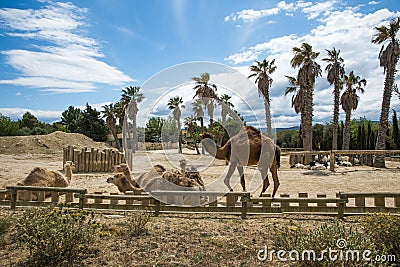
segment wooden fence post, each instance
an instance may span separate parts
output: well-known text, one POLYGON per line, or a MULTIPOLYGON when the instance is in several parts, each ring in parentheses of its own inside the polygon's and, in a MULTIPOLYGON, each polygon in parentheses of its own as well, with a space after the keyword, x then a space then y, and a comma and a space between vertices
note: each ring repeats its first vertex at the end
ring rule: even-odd
POLYGON ((247 215, 247 206, 248 202, 250 199, 250 195, 246 195, 248 194, 241 196, 241 201, 242 205, 241 210, 242 219, 246 219, 247 215))
POLYGON ((11 196, 10 197, 10 209, 14 209, 16 208, 17 196, 17 190, 13 189, 10 192, 11 196))
POLYGON ((160 212, 161 202, 157 199, 155 199, 155 216, 159 216, 160 212))
POLYGON ((335 159, 335 154, 336 153, 332 152, 330 154, 330 171, 334 171, 335 159))

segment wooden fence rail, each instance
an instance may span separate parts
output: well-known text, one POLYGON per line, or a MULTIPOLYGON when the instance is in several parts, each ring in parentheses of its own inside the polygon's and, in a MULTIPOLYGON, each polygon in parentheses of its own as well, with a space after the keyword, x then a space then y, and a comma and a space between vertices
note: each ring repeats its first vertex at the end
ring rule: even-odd
POLYGON ((288 153, 289 157, 289 165, 293 165, 297 163, 304 163, 304 159, 305 155, 310 155, 314 156, 318 155, 319 159, 326 155, 330 155, 330 170, 334 172, 335 157, 338 155, 351 155, 353 159, 355 157, 361 159, 360 163, 367 165, 372 166, 373 162, 372 159, 373 155, 400 155, 400 150, 334 150, 330 151, 297 151, 288 153))
POLYGON ((68 146, 63 149, 63 166, 66 161, 70 161, 74 162, 75 168, 73 172, 77 173, 100 172, 109 172, 113 170, 113 166, 120 164, 125 162, 124 154, 114 149, 105 149, 102 151, 94 148, 90 148, 85 147, 80 150, 75 148, 72 146, 68 146))
POLYGON ((221 198, 222 192, 204 191, 153 191, 151 196, 146 193, 137 196, 131 192, 125 195, 117 194, 108 195, 100 193, 88 194, 86 189, 13 186, 7 186, 5 190, 0 190, 0 206, 9 206, 12 210, 17 207, 38 206, 49 206, 58 203, 68 203, 73 207, 84 209, 129 210, 152 210, 157 216, 161 213, 179 212, 190 213, 202 212, 213 213, 233 213, 240 214, 244 220, 248 214, 279 213, 291 213, 333 215, 342 218, 347 215, 362 214, 369 212, 390 212, 395 213, 400 212, 400 193, 395 192, 371 193, 346 193, 340 192, 333 198, 327 198, 326 194, 317 194, 317 197, 309 197, 308 193, 299 193, 297 197, 292 197, 288 194, 280 194, 280 197, 272 198, 267 194, 260 197, 252 197, 249 192, 230 192, 221 198), (43 192, 52 192, 50 200, 41 198, 33 202, 30 197, 33 192, 43 192), (197 205, 169 205, 162 202, 171 198, 178 204, 184 204, 185 198, 190 198, 197 205), (23 201, 16 196, 23 191, 23 201), (200 203, 205 197, 208 202, 200 203), (60 193, 66 195, 61 197, 60 193))

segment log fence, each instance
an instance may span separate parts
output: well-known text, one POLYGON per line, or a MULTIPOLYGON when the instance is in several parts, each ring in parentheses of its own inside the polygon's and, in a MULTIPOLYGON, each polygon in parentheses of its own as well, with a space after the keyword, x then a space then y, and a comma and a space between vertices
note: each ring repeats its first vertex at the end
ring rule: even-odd
POLYGON ((221 197, 223 192, 205 191, 153 191, 151 196, 147 193, 137 194, 130 192, 123 194, 104 194, 100 193, 88 194, 86 189, 21 186, 7 186, 5 190, 0 190, 0 206, 9 206, 12 210, 17 207, 44 206, 54 205, 58 203, 68 203, 69 206, 84 209, 117 210, 142 210, 153 211, 157 216, 161 213, 228 213, 240 214, 244 220, 248 214, 283 213, 293 213, 327 215, 334 215, 341 219, 348 215, 363 214, 370 212, 390 212, 395 213, 400 212, 400 193, 389 192, 377 193, 348 193, 340 192, 334 197, 329 197, 325 194, 318 194, 314 197, 310 197, 308 193, 300 192, 297 197, 292 197, 288 194, 282 194, 274 199, 268 194, 264 194, 260 197, 254 197, 248 192, 230 192, 221 197), (173 200, 177 205, 164 204, 165 200, 169 201, 173 200), (35 201, 31 200, 34 192, 39 198, 35 201), (49 199, 45 197, 48 192, 52 193, 49 199), (190 204, 185 203, 190 198, 190 204), (23 198, 18 197, 22 194, 23 198))
POLYGON ((289 158, 289 163, 291 166, 297 163, 301 163, 304 164, 304 159, 306 155, 316 156, 321 159, 324 156, 330 156, 330 171, 334 171, 335 157, 339 155, 346 155, 350 156, 350 162, 354 164, 354 158, 358 158, 360 163, 365 165, 372 166, 373 164, 373 155, 400 155, 400 150, 333 150, 331 151, 302 151, 288 152, 289 158))
POLYGON ((105 149, 101 151, 95 148, 89 148, 85 147, 81 149, 77 149, 72 146, 68 146, 63 149, 63 166, 66 161, 72 161, 75 166, 74 173, 79 173, 102 172, 111 172, 114 165, 118 165, 125 162, 124 154, 114 149, 105 149))

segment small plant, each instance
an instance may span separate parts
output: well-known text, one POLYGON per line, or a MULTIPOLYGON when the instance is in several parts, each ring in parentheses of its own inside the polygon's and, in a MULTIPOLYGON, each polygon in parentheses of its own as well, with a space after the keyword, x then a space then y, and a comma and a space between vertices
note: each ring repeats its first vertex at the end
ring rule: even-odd
POLYGON ((373 214, 368 214, 363 224, 366 232, 370 235, 376 247, 381 251, 385 251, 389 255, 395 255, 396 263, 400 264, 400 214, 380 213, 375 213, 373 214))
POLYGON ((347 228, 343 224, 337 223, 332 225, 324 224, 317 228, 312 230, 308 229, 304 229, 299 225, 291 222, 283 226, 277 225, 271 226, 274 233, 273 238, 273 242, 275 246, 275 250, 283 250, 293 257, 293 264, 299 266, 374 266, 373 258, 379 252, 371 239, 356 228, 351 227, 347 228), (362 253, 367 250, 371 252, 370 261, 367 261, 362 258, 362 253), (288 253, 293 251, 293 255, 288 253), (357 250, 359 253, 357 257, 357 250))
POLYGON ((6 239, 5 241, 4 234, 8 231, 10 224, 10 219, 6 217, 4 218, 5 217, 1 218, 0 219, 0 248, 4 248, 6 244, 6 239))
POLYGON ((148 231, 147 224, 150 220, 150 215, 147 213, 143 211, 136 211, 138 212, 131 213, 127 213, 126 215, 126 219, 123 225, 123 233, 124 237, 126 237, 129 242, 134 238, 139 236, 148 234, 148 231))
POLYGON ((57 265, 66 262, 71 263, 82 258, 84 256, 90 254, 90 245, 95 237, 96 230, 100 225, 95 219, 94 213, 82 210, 74 209, 66 209, 62 207, 51 207, 47 208, 35 208, 26 210, 19 219, 16 226, 18 241, 27 246, 29 250, 32 261, 40 265, 57 265))

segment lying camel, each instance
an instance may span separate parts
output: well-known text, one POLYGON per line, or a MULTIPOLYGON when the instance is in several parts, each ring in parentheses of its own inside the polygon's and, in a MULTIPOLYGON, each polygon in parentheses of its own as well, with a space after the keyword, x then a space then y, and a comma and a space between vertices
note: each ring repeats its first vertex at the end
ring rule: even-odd
MULTIPOLYGON (((140 175, 135 181, 132 176, 130 180, 123 172, 115 173, 114 172, 114 176, 107 179, 107 183, 112 183, 117 186, 119 191, 126 194, 126 191, 144 191, 148 192, 156 190, 182 190, 182 187, 186 188, 190 188, 190 190, 194 190, 202 188, 204 185, 199 173, 193 173, 179 171, 178 169, 174 169, 166 170, 163 166, 159 165, 155 165, 154 168, 146 173, 140 175), (200 184, 197 180, 202 182, 200 184)), ((121 170, 120 167, 116 167, 115 170, 121 170)))
MULTIPOLYGON (((43 167, 35 167, 25 179, 17 182, 17 185, 24 186, 50 187, 69 187, 72 177, 72 172, 75 167, 73 161, 67 161, 64 165, 65 176, 58 171, 52 171, 47 169, 43 167)), ((32 191, 32 200, 37 200, 37 193, 32 191)), ((21 200, 23 199, 23 194, 19 194, 18 198, 21 200)), ((50 194, 46 194, 46 197, 50 196, 50 194)))

